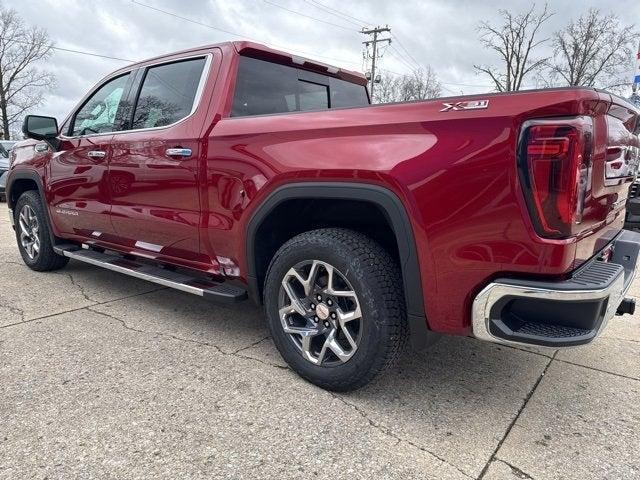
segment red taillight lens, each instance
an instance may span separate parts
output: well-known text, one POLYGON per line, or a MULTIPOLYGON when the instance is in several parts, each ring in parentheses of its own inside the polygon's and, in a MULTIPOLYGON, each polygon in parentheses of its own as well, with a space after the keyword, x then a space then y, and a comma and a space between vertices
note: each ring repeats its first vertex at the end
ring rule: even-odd
POLYGON ((543 237, 552 238, 566 238, 578 233, 590 175, 591 161, 591 135, 592 123, 590 117, 580 117, 575 119, 545 120, 528 122, 524 127, 520 148, 519 167, 528 207, 538 234, 543 237))

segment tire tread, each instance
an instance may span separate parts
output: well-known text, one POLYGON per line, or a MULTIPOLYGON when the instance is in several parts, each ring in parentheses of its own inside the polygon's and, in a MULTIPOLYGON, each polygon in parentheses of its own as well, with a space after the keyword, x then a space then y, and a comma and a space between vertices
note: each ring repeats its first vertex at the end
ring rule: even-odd
POLYGON ((297 372, 319 386, 328 390, 341 391, 355 390, 367 384, 382 372, 395 364, 407 345, 408 333, 405 302, 402 287, 402 278, 399 266, 389 253, 372 239, 359 232, 343 228, 326 228, 302 233, 291 239, 282 246, 274 256, 267 273, 267 280, 274 265, 292 252, 304 246, 316 243, 334 245, 338 249, 345 249, 350 255, 352 264, 361 265, 366 275, 367 282, 377 299, 378 318, 383 332, 381 346, 378 357, 371 367, 341 381, 332 380, 325 382, 316 378, 310 379, 301 372, 297 372))
POLYGON ((40 196, 35 190, 28 190, 19 197, 14 212, 16 228, 16 237, 19 249, 24 262, 31 270, 43 272, 57 270, 66 266, 69 260, 68 258, 57 254, 53 249, 53 245, 51 241, 51 232, 40 196), (40 244, 40 251, 35 261, 30 261, 20 245, 17 217, 25 204, 28 204, 35 212, 40 225, 39 225, 42 236, 40 244))

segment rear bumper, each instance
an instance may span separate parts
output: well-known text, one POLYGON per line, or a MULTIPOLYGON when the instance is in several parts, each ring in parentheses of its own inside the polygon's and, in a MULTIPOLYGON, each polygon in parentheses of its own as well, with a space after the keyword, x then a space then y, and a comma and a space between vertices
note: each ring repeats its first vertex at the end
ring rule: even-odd
POLYGON ((517 279, 498 279, 487 286, 475 297, 472 309, 472 326, 474 336, 479 339, 498 343, 560 347, 579 345, 591 342, 604 328, 609 320, 616 314, 635 275, 640 249, 640 233, 623 231, 604 249, 613 248, 609 262, 601 261, 598 255, 574 272, 570 278, 555 282, 517 279))

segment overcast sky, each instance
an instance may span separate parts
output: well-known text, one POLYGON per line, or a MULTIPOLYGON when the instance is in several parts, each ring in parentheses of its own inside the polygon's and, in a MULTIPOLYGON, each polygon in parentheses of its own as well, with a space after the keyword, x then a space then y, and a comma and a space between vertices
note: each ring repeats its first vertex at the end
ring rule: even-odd
MULTIPOLYGON (((443 83, 443 94, 477 93, 492 90, 487 78, 474 73, 473 63, 491 64, 497 61, 492 53, 481 48, 478 44, 476 26, 479 21, 497 19, 497 9, 526 10, 532 2, 524 0, 495 1, 390 0, 140 0, 140 2, 225 31, 194 24, 126 0, 0 0, 5 6, 16 9, 26 22, 46 28, 57 47, 91 52, 126 59, 137 60, 189 47, 245 38, 346 68, 362 71, 362 41, 366 39, 357 31, 365 24, 388 24, 394 37, 393 49, 387 49, 380 63, 381 68, 400 73, 409 72, 409 64, 430 65, 443 83), (326 5, 351 17, 334 15, 314 4, 326 5), (315 18, 309 18, 286 10, 290 10, 315 18)), ((61 121, 89 88, 102 77, 126 62, 57 51, 45 67, 56 73, 57 84, 38 113, 54 115, 61 121)), ((557 14, 548 22, 545 34, 549 34, 592 6, 615 13, 624 21, 640 25, 640 0, 618 0, 606 2, 594 0, 551 0, 549 8, 557 14)), ((629 60, 629 79, 634 69, 633 59, 629 60)))

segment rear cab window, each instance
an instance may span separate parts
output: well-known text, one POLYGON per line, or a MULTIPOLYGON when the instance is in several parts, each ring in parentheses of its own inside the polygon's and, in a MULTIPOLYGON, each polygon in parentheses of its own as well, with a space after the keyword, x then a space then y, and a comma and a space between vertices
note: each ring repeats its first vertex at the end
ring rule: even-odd
POLYGON ((313 111, 370 105, 366 87, 337 78, 302 69, 245 56, 240 56, 236 84, 231 113, 231 117, 274 114, 303 111, 313 111))

